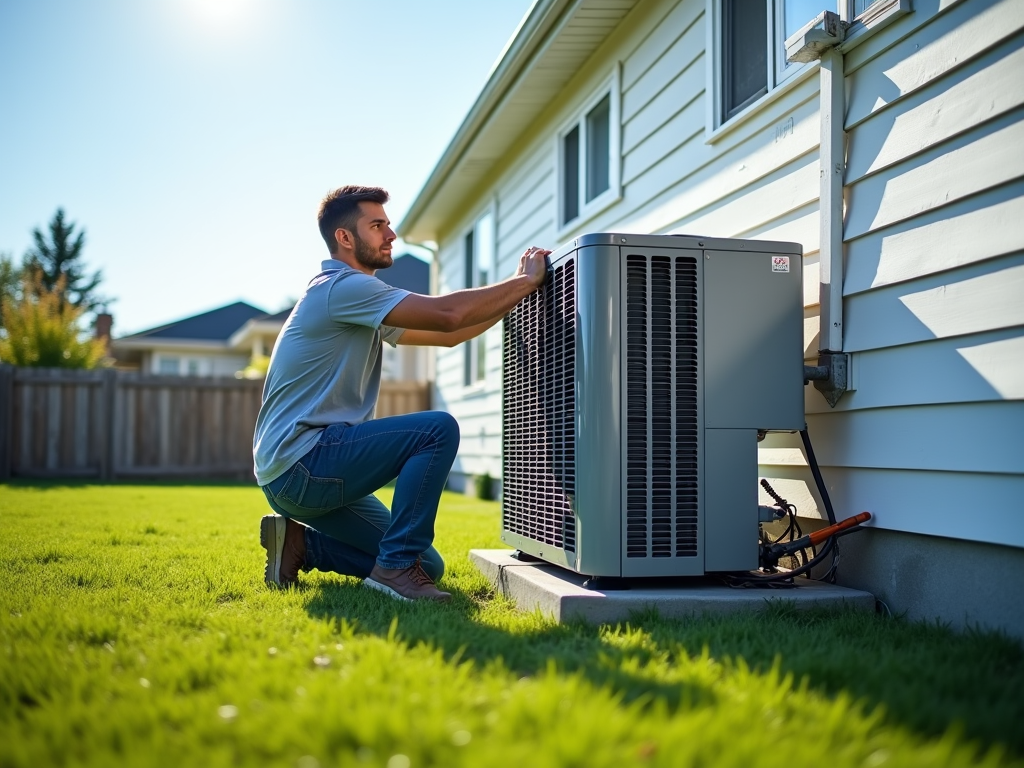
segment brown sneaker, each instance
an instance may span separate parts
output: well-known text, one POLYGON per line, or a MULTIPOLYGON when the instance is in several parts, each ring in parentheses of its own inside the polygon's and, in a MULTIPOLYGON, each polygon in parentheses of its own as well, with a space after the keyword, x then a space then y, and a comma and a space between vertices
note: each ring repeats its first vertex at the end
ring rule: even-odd
POLYGON ((267 560, 265 570, 265 580, 268 585, 287 587, 297 583, 298 572, 304 565, 306 552, 304 526, 290 519, 275 514, 264 516, 261 521, 260 532, 260 543, 267 552, 267 560))
POLYGON ((408 601, 424 599, 446 603, 451 597, 450 593, 439 590, 417 561, 414 565, 404 569, 385 569, 374 563, 371 573, 363 582, 365 586, 381 591, 395 598, 408 601))

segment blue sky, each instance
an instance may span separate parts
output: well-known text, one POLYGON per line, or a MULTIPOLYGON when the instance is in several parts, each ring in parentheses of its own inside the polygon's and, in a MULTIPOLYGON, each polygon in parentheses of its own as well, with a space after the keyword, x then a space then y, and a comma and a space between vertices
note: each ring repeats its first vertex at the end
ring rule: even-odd
POLYGON ((500 53, 531 4, 528 0, 95 0, 0 0, 0 251, 19 259, 30 245, 32 228, 45 226, 59 205, 86 231, 85 261, 104 272, 103 292, 114 298, 115 336, 130 333, 240 299, 274 312, 299 293, 327 253, 314 222, 316 208, 325 191, 345 183, 380 184, 392 193, 389 216, 399 222, 479 93, 500 53))

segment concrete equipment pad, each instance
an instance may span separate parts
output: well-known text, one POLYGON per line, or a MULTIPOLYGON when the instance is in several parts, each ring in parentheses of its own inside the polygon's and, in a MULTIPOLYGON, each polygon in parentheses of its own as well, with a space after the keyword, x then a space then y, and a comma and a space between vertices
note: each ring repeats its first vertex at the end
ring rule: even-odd
POLYGON ((611 623, 629 620, 632 613, 654 609, 664 618, 678 618, 707 613, 716 614, 762 610, 770 601, 785 601, 799 608, 843 606, 870 613, 876 609, 874 596, 865 592, 830 584, 798 578, 799 586, 787 589, 732 588, 710 578, 631 580, 631 589, 600 592, 583 587, 586 577, 551 564, 521 562, 512 556, 515 550, 478 550, 470 550, 470 559, 501 593, 514 601, 520 610, 531 611, 536 609, 560 622, 578 617, 590 623, 611 623))

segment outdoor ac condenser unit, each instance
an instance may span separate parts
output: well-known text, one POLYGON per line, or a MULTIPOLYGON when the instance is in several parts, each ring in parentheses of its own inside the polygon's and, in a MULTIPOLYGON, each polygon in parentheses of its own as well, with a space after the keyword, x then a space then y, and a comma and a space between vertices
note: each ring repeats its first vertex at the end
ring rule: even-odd
POLYGON ((803 429, 803 373, 802 250, 798 244, 674 236, 590 234, 552 253, 544 287, 520 303, 504 320, 502 540, 525 553, 589 576, 610 577, 687 576, 758 568, 757 431, 803 429))

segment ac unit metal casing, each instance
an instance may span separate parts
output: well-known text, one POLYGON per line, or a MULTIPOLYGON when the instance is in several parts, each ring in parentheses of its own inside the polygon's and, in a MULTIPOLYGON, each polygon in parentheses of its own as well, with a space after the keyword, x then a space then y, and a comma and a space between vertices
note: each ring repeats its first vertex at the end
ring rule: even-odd
POLYGON ((804 427, 802 250, 798 243, 603 233, 583 236, 553 253, 544 286, 518 305, 504 320, 502 540, 526 553, 586 575, 615 577, 690 576, 722 571, 750 570, 758 567, 757 430, 799 430, 804 427))

